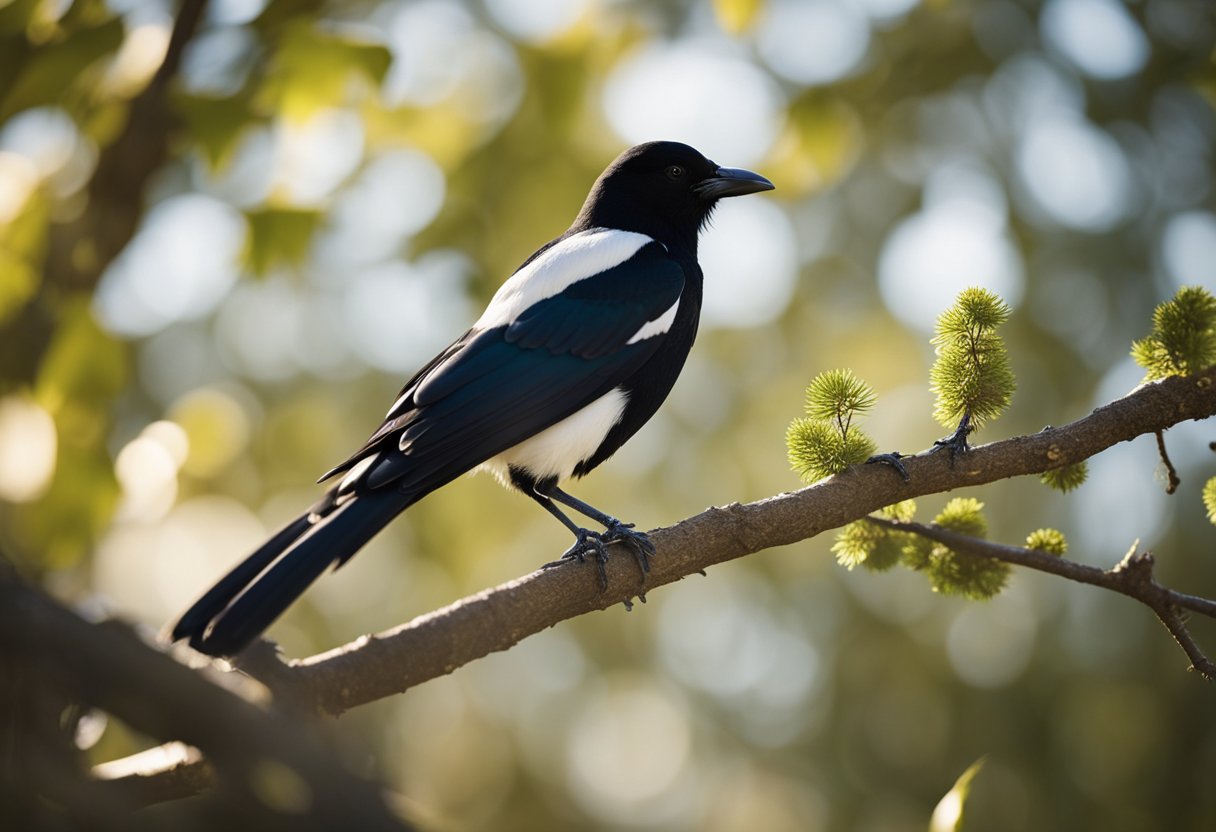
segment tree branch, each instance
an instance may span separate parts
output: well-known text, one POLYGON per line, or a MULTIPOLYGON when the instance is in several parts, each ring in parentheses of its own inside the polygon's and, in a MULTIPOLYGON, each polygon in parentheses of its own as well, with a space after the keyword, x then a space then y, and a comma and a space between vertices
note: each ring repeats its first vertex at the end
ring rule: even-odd
POLYGON ((1176 470, 1168 454, 1165 443, 1163 432, 1159 430, 1155 432, 1159 455, 1166 469, 1167 475, 1167 480, 1166 493, 1170 495, 1174 494, 1181 482, 1176 470))
POLYGON ((275 828, 289 820, 291 828, 405 830, 409 827, 389 809, 380 788, 351 774, 308 726, 266 710, 213 683, 139 640, 130 629, 112 621, 93 625, 21 580, 0 560, 0 663, 4 668, 0 699, 16 706, 4 727, 6 751, 0 760, 4 786, 14 790, 4 801, 6 817, 24 819, 16 828, 42 828, 48 817, 64 820, 44 803, 47 799, 90 828, 126 829, 130 810, 166 794, 165 783, 185 778, 206 783, 209 770, 187 762, 147 778, 137 773, 104 784, 81 776, 69 735, 60 743, 41 730, 48 722, 54 733, 66 707, 96 706, 142 732, 161 739, 179 738, 202 749, 215 763, 226 807, 212 810, 241 817, 261 828, 275 828), (309 808, 307 817, 299 813, 301 805, 309 808), (43 703, 59 703, 48 710, 43 703))
POLYGON ((650 533, 659 553, 643 588, 630 558, 617 557, 609 563, 609 589, 600 593, 589 571, 570 567, 541 571, 477 594, 381 634, 363 637, 335 650, 291 663, 292 675, 310 691, 320 710, 334 714, 397 693, 493 652, 509 648, 523 638, 576 615, 611 606, 714 565, 767 548, 794 543, 858 519, 899 500, 1031 474, 1078 462, 1118 443, 1189 420, 1216 415, 1216 367, 1203 374, 1149 384, 1071 424, 974 448, 951 463, 945 456, 925 453, 905 460, 911 483, 883 467, 855 468, 816 485, 749 504, 712 508, 679 524, 650 533))
MULTIPOLYGON (((795 543, 859 519, 900 500, 1034 474, 1084 460, 1119 443, 1190 420, 1216 416, 1216 367, 1195 376, 1150 383, 1066 426, 976 447, 952 459, 929 451, 904 459, 911 482, 884 466, 858 466, 808 488, 750 503, 715 507, 679 523, 649 533, 659 552, 643 587, 631 557, 613 557, 607 565, 608 588, 599 592, 593 570, 569 566, 536 572, 466 598, 383 633, 365 636, 328 652, 284 664, 276 670, 277 684, 294 684, 319 712, 337 715, 353 707, 396 694, 488 654, 507 649, 524 638, 577 615, 610 607, 711 566, 771 547, 795 543)), ((1208 614, 1205 600, 1179 594, 1173 603, 1208 614)), ((1054 558, 1058 571, 1080 566, 1054 558)))
POLYGON ((1179 611, 1184 608, 1216 619, 1216 602, 1172 590, 1158 583, 1153 575, 1154 559, 1150 552, 1138 553, 1134 546, 1115 567, 1107 570, 1079 563, 1046 552, 996 543, 951 531, 938 526, 906 521, 895 521, 880 517, 867 517, 868 521, 885 528, 912 533, 943 544, 956 552, 994 559, 1111 590, 1139 601, 1152 609, 1190 659, 1192 668, 1209 681, 1216 681, 1216 666, 1204 654, 1186 628, 1179 611))

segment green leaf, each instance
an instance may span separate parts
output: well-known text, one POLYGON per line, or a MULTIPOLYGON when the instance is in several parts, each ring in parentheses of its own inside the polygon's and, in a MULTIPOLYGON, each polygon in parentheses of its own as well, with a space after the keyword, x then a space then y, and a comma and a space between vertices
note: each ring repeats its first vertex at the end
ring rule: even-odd
POLYGON ((1207 481, 1203 490, 1202 495, 1205 508, 1207 509, 1209 521, 1216 525, 1216 476, 1207 481))
POLYGON ((981 757, 972 764, 956 781, 953 787, 944 795, 935 808, 929 824, 929 832, 961 832, 965 829, 964 822, 966 805, 970 794, 973 781, 985 763, 985 757, 981 757))
POLYGON ((819 374, 813 379, 806 392, 806 413, 813 418, 823 420, 848 420, 852 415, 866 412, 874 406, 877 398, 872 388, 847 369, 838 369, 819 374))
POLYGON ((72 427, 80 422, 79 414, 63 413, 56 418, 59 441, 55 471, 48 489, 36 502, 25 505, 17 518, 15 531, 23 552, 36 554, 38 562, 33 566, 54 569, 64 569, 80 563, 88 554, 112 520, 120 495, 112 461, 100 436, 83 436, 72 427))
POLYGON ((4 324, 18 313, 34 295, 39 285, 40 275, 28 262, 12 256, 0 249, 0 325, 4 324))
POLYGON ((851 101, 826 88, 819 87, 801 91, 788 105, 785 125, 765 167, 796 195, 822 190, 845 176, 860 159, 865 143, 863 122, 851 101))
POLYGON ((850 426, 842 436, 837 426, 828 422, 805 418, 798 418, 789 427, 786 438, 790 465, 808 482, 814 482, 838 473, 852 465, 862 463, 873 454, 876 448, 873 442, 855 426, 850 426))
MULTIPOLYGON (((1004 562, 963 552, 957 552, 940 543, 934 543, 924 569, 935 592, 978 600, 988 600, 1003 590, 1012 568, 1004 562)), ((987 536, 987 522, 982 513, 983 503, 973 498, 955 498, 948 503, 934 521, 939 527, 972 537, 983 538, 987 536)))
MULTIPOLYGON (((45 192, 36 190, 28 196, 16 215, 0 225, 0 327, 20 318, 30 301, 36 296, 42 280, 41 264, 45 257, 50 221, 50 200, 45 192)), ((19 347, 6 349, 5 355, 0 355, 0 367, 7 369, 24 361, 25 351, 19 347)), ((21 329, 19 322, 10 331, 10 335, 21 329)))
POLYGON ((266 207, 246 212, 249 228, 246 249, 246 260, 250 268, 255 274, 264 275, 277 264, 297 265, 305 259, 309 251, 314 232, 322 220, 322 213, 315 210, 271 207, 266 207))
POLYGON ((1044 472, 1039 479, 1042 483, 1060 492, 1065 493, 1075 489, 1086 481, 1088 474, 1088 467, 1086 459, 1080 462, 1063 466, 1044 472))
POLYGON ((273 61, 263 93, 275 102, 279 111, 290 120, 304 120, 320 109, 347 103, 352 80, 361 79, 377 87, 383 82, 392 60, 391 52, 383 45, 359 40, 344 34, 323 31, 298 20, 287 26, 273 61))
POLYGON ((841 448, 841 463, 840 470, 853 465, 861 464, 874 455, 877 449, 875 443, 856 426, 849 426, 842 437, 841 448))
MULTIPOLYGON (((899 562, 902 551, 911 534, 886 528, 864 519, 847 525, 841 529, 832 548, 838 562, 850 570, 859 565, 876 572, 888 570, 899 562)), ((907 500, 883 508, 877 514, 888 519, 905 522, 913 519, 916 508, 914 500, 907 500)))
POLYGON ((862 520, 845 525, 838 533, 831 550, 836 556, 838 563, 850 570, 867 561, 877 543, 884 535, 885 530, 862 520))
POLYGON ((831 475, 842 469, 839 465, 838 435, 828 423, 807 418, 796 418, 787 429, 786 439, 789 463, 800 475, 804 481, 813 482, 831 475))
POLYGON ((123 42, 124 26, 120 18, 114 17, 97 25, 77 29, 61 40, 44 45, 32 51, 28 58, 18 70, 16 78, 0 104, 0 120, 6 119, 13 114, 32 107, 61 102, 65 99, 65 91, 73 87, 78 78, 96 61, 117 51, 123 42))
POLYGON ((972 337, 976 331, 993 331, 1008 321, 1012 311, 997 294, 981 287, 969 287, 960 293, 954 305, 940 316, 937 322, 937 340, 948 338, 965 339, 972 337))
POLYGON ((889 505, 879 510, 878 514, 887 519, 898 522, 910 522, 914 519, 917 508, 916 500, 908 499, 889 505))
POLYGON ((863 563, 864 568, 872 572, 881 572, 889 570, 899 563, 906 540, 910 534, 888 530, 884 537, 878 541, 863 563))
POLYGON ((65 410, 77 411, 84 423, 82 429, 95 430, 104 422, 96 417, 95 410, 107 411, 112 401, 125 386, 128 376, 128 353, 125 347, 100 328, 85 304, 79 303, 63 312, 53 340, 40 366, 35 390, 38 401, 62 423, 65 410))
POLYGON ((934 521, 937 525, 960 534, 983 538, 987 533, 987 522, 982 512, 985 504, 975 498, 952 498, 937 516, 934 521))
POLYGON ((1059 556, 1067 554, 1068 545, 1066 539, 1062 533, 1055 529, 1049 528, 1042 528, 1033 532, 1027 537, 1026 544, 1027 548, 1059 556))
POLYGON ((984 422, 997 418, 1010 402, 1016 385, 1004 343, 994 330, 1009 319, 1010 309, 997 295, 985 289, 974 287, 962 291, 954 305, 939 316, 932 342, 936 348, 937 359, 930 371, 931 390, 937 395, 933 417, 946 427, 954 427, 968 412, 977 428, 984 422))
POLYGON ((1201 286, 1182 287, 1172 299, 1158 306, 1153 314, 1153 332, 1145 338, 1134 343, 1131 353, 1136 362, 1147 370, 1146 379, 1154 380, 1172 376, 1192 375, 1216 364, 1216 297, 1201 286))
POLYGON ((241 94, 226 98, 178 94, 173 97, 173 106, 187 126, 189 134, 199 142, 212 168, 219 169, 225 164, 241 133, 251 124, 259 120, 249 110, 249 95, 241 94))
MULTIPOLYGON (((39 0, 12 0, 12 2, 0 3, 0 37, 10 38, 24 34, 28 28, 33 17, 41 4, 39 0)), ((9 48, 16 50, 16 43, 10 42, 9 48)))
POLYGON ((45 256, 48 242, 51 208, 51 199, 45 192, 36 190, 27 197, 19 212, 6 223, 0 225, 0 247, 11 256, 35 264, 40 263, 45 256))
POLYGON ((809 417, 793 420, 787 431, 787 446, 790 464, 806 481, 811 482, 833 475, 852 465, 861 463, 874 454, 876 447, 872 440, 851 422, 853 417, 871 408, 877 400, 872 389, 846 368, 822 373, 815 377, 807 388, 805 409, 809 417))
POLYGON ((915 571, 923 571, 930 565, 936 545, 929 539, 916 535, 910 535, 900 552, 900 560, 906 567, 915 571))
POLYGON ((63 308, 50 345, 39 366, 34 391, 36 401, 54 418, 58 440, 55 472, 47 492, 37 501, 24 507, 15 530, 23 548, 38 553, 41 566, 64 567, 77 563, 95 544, 96 538, 109 522, 119 494, 112 461, 106 446, 114 401, 129 382, 129 349, 99 327, 85 302, 73 301, 63 308))

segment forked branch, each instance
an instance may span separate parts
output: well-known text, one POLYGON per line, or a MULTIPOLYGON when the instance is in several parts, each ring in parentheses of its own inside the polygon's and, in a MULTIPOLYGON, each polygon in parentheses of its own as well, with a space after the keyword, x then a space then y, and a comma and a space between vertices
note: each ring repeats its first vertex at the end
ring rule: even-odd
POLYGON ((1216 681, 1216 665, 1205 655, 1187 629, 1181 611, 1195 612, 1216 619, 1216 601, 1172 590, 1158 583, 1153 575, 1154 559, 1150 552, 1137 552, 1137 546, 1130 549, 1120 562, 1108 570, 1079 563, 1042 551, 1000 544, 962 534, 934 525, 889 520, 881 517, 869 517, 869 522, 897 531, 909 532, 943 544, 953 551, 998 560, 1111 590, 1139 601, 1152 609, 1190 659, 1192 668, 1209 681, 1216 681))

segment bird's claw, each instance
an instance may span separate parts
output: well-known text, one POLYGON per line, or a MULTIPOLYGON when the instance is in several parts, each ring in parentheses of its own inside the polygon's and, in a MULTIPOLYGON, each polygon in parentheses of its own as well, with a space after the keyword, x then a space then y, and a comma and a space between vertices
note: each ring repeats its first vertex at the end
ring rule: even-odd
POLYGON ((932 453, 945 447, 949 452, 949 458, 952 466, 957 456, 965 453, 970 449, 967 438, 975 429, 971 422, 971 416, 969 412, 964 415, 955 431, 951 436, 935 441, 932 453))
POLYGON ((910 482, 911 478, 902 460, 905 456, 898 451, 873 455, 865 461, 865 464, 884 464, 893 467, 900 475, 904 482, 910 482))
POLYGON ((576 542, 564 552, 560 559, 543 565, 541 569, 547 569, 555 567, 572 560, 585 563, 587 554, 593 555, 597 566, 600 587, 603 592, 608 586, 606 570, 606 565, 608 558, 605 535, 586 529, 579 529, 576 535, 576 542))
POLYGON ((656 548, 645 533, 633 530, 635 524, 614 520, 608 527, 602 538, 606 542, 619 542, 626 546, 633 555, 640 569, 642 583, 644 583, 646 574, 650 571, 650 558, 656 554, 656 548))
POLYGON ((606 566, 608 559, 607 545, 614 543, 622 543, 632 553, 642 573, 642 582, 645 583, 645 574, 650 571, 650 558, 656 554, 656 548, 645 533, 633 531, 633 524, 628 524, 613 520, 602 534, 582 528, 576 534, 576 542, 557 560, 543 565, 541 569, 549 569, 573 560, 583 564, 588 554, 593 556, 596 563, 601 591, 606 591, 608 584, 606 566))

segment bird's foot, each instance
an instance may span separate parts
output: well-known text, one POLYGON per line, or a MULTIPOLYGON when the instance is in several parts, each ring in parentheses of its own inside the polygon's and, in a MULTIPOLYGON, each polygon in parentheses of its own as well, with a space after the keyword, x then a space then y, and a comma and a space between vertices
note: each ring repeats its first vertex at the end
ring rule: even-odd
POLYGON ((864 464, 884 464, 893 467, 900 475, 904 482, 910 482, 910 476, 903 462, 904 455, 897 451, 872 456, 866 460, 864 464))
POLYGON ((602 537, 605 542, 621 542, 633 555, 641 572, 641 582, 644 583, 646 574, 650 571, 650 558, 656 554, 656 548, 647 535, 643 532, 633 530, 634 524, 627 524, 613 518, 602 537))
POLYGON ((584 563, 588 554, 593 556, 597 566, 599 582, 602 591, 606 590, 608 586, 606 568, 608 557, 606 544, 607 540, 607 532, 601 534, 587 529, 579 529, 576 533, 576 542, 562 555, 559 560, 544 564, 541 569, 547 569, 559 566, 573 560, 584 563))
POLYGON ((944 448, 948 450, 950 462, 952 466, 957 456, 966 453, 969 449, 967 438, 975 429, 971 422, 971 416, 968 411, 963 417, 955 431, 951 436, 935 441, 932 453, 944 448))
POLYGON ((650 569, 650 558, 656 554, 656 548, 645 533, 633 530, 633 524, 627 524, 610 517, 606 530, 600 533, 580 528, 576 534, 576 541, 558 560, 543 565, 542 569, 554 568, 570 561, 585 562, 588 555, 593 556, 597 566, 599 582, 601 590, 606 590, 608 585, 606 569, 608 558, 607 545, 614 543, 621 543, 632 553, 642 573, 642 583, 650 569))

